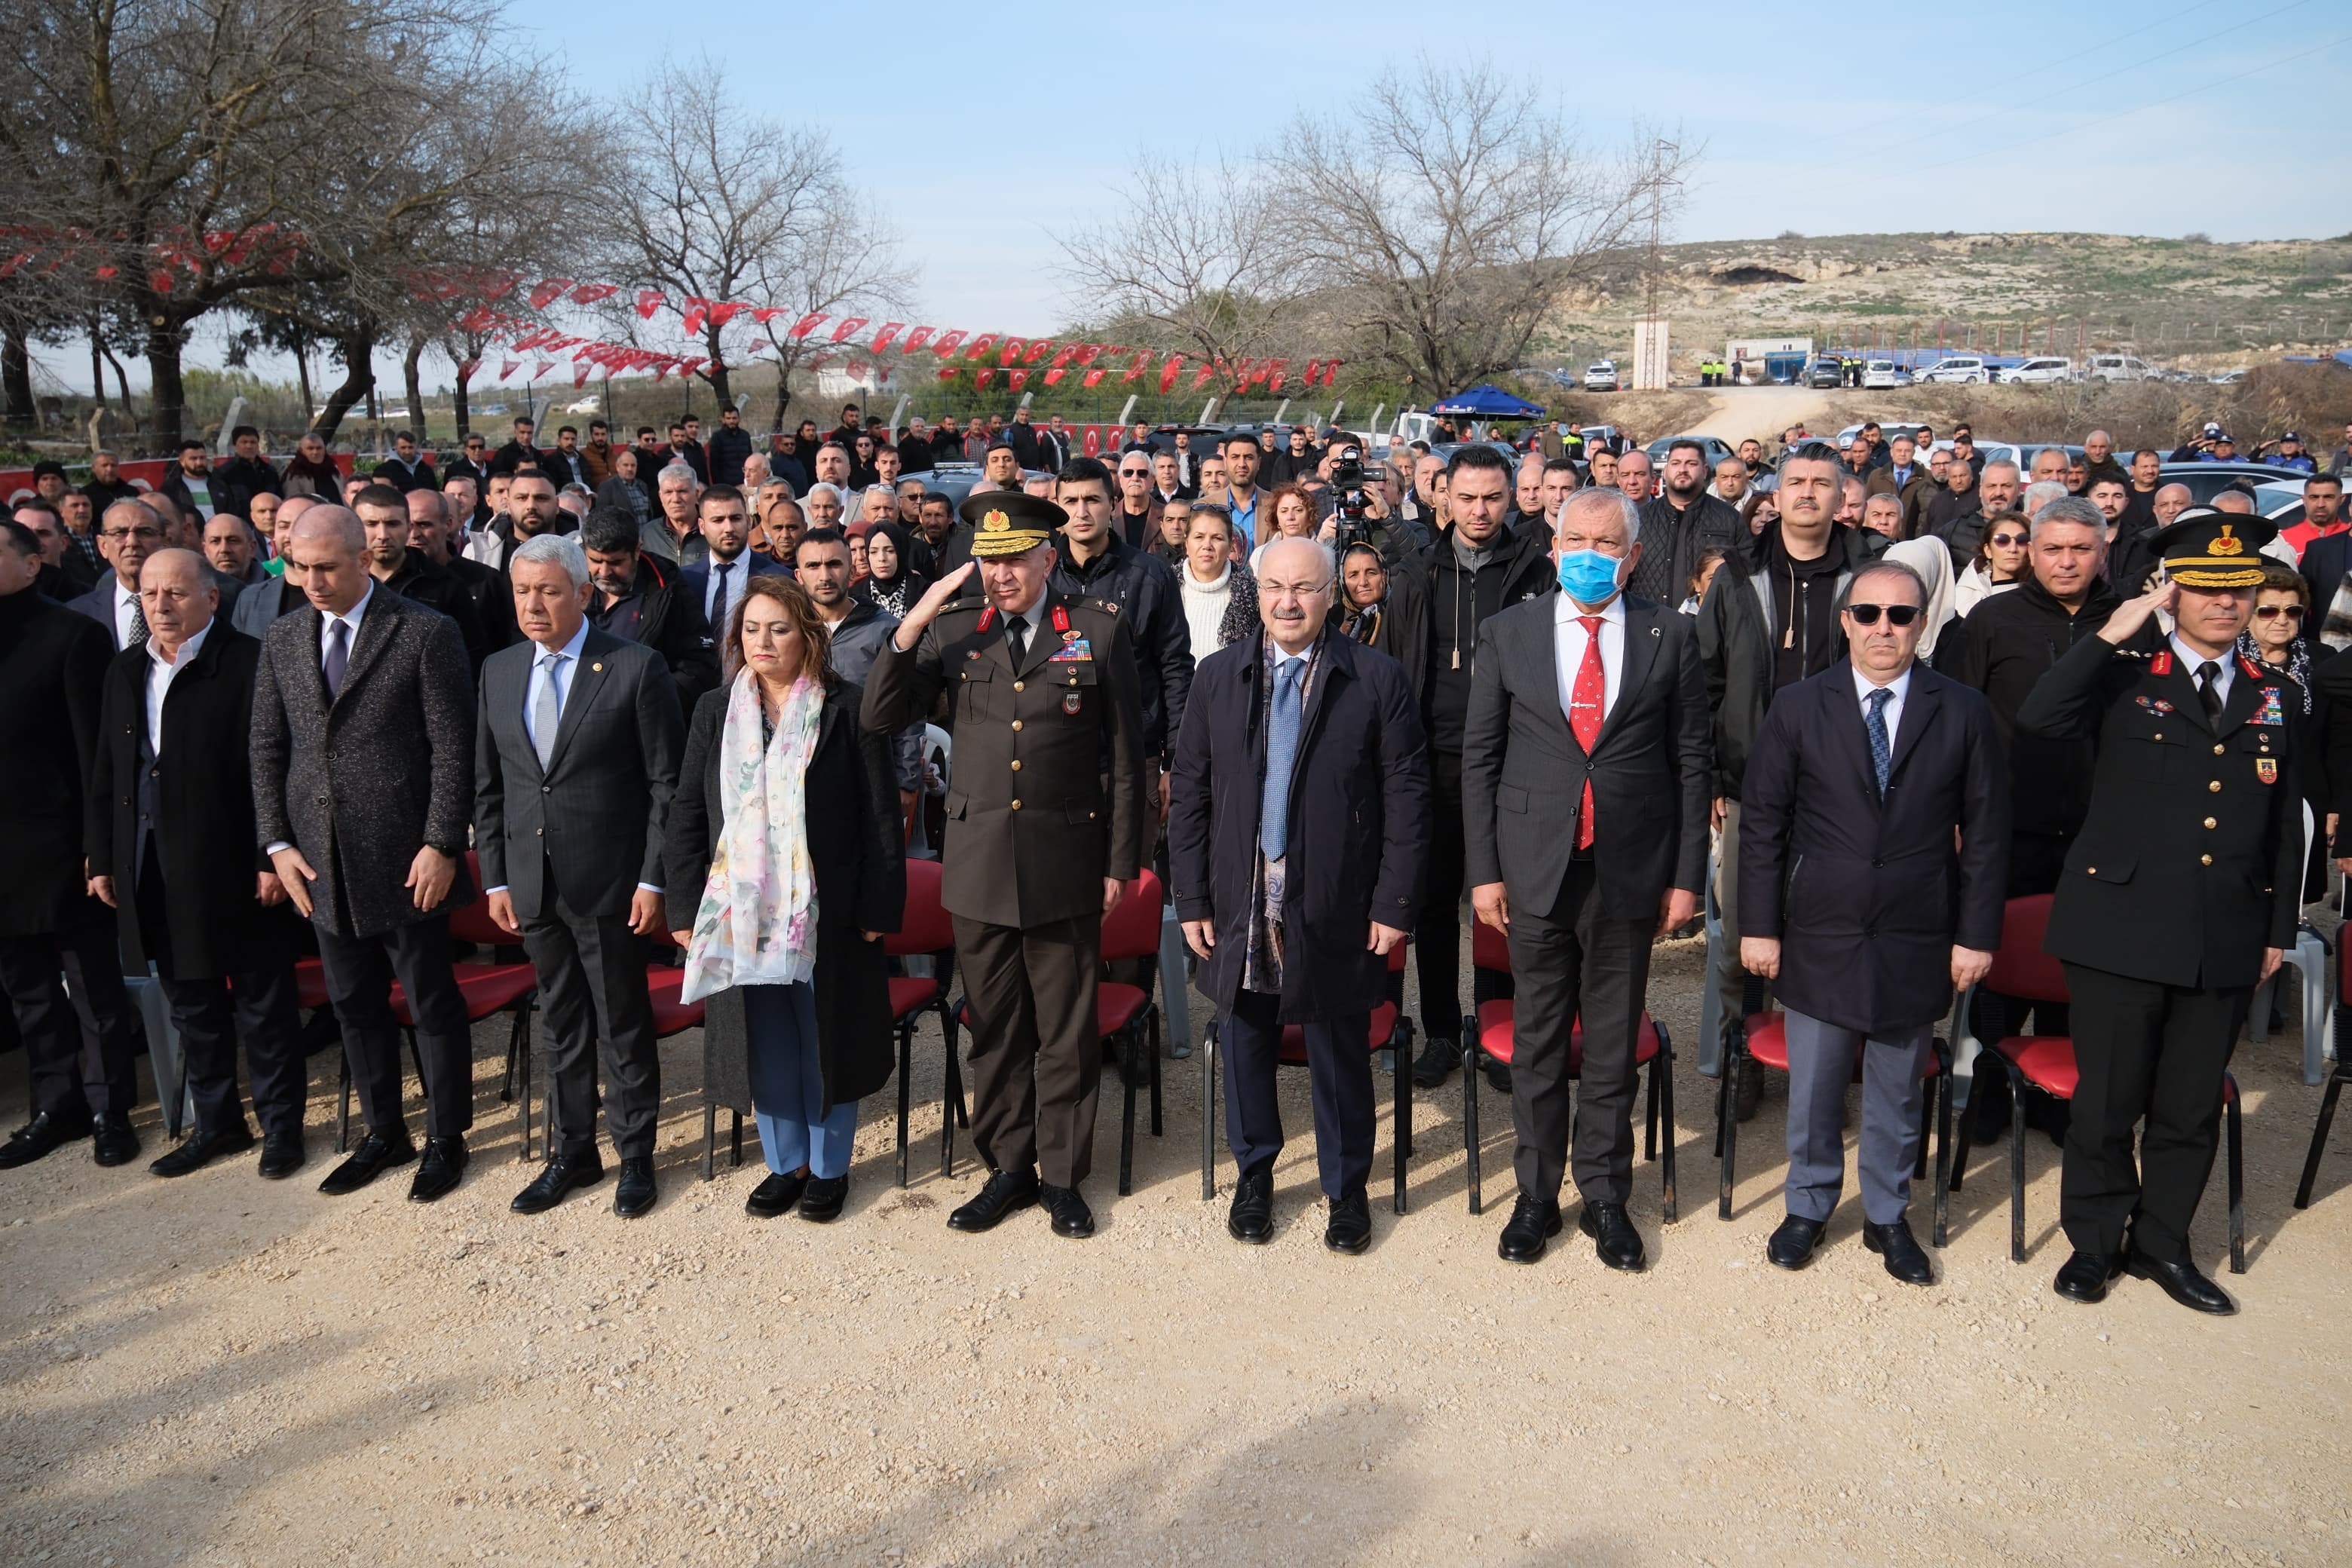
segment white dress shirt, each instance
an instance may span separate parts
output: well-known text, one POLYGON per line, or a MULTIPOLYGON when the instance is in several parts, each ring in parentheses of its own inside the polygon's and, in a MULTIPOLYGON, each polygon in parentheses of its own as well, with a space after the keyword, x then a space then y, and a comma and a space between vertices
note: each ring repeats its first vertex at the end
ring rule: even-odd
POLYGON ((1612 710, 1621 690, 1624 662, 1625 616, 1622 593, 1601 610, 1586 610, 1563 594, 1556 595, 1555 624, 1556 664, 1560 710, 1573 727, 1573 689, 1585 655, 1588 635, 1581 619, 1591 615, 1600 617, 1600 654, 1604 677, 1603 720, 1612 710))
POLYGON ((722 562, 713 555, 705 562, 709 571, 704 608, 707 623, 723 641, 732 605, 742 598, 745 584, 751 572, 751 552, 747 549, 730 562, 722 562))
POLYGON ((1049 585, 1042 586, 1036 598, 1022 610, 1006 615, 1004 619, 1009 623, 1013 614, 1017 614, 1025 620, 1027 628, 1023 635, 1021 646, 1015 652, 1015 666, 1025 657, 1027 648, 1036 636, 1044 603, 1049 589, 1049 585))
POLYGON ((122 585, 119 575, 110 574, 109 581, 112 588, 113 622, 116 632, 115 645, 118 649, 131 647, 131 632, 135 617, 141 614, 138 593, 122 585))
POLYGON ((160 759, 163 745, 163 716, 165 698, 175 675, 195 658, 211 629, 209 623, 182 644, 175 658, 167 662, 162 656, 159 644, 152 638, 145 646, 150 660, 145 696, 146 731, 150 751, 160 759))
POLYGON ((549 667, 549 650, 535 642, 532 646, 533 660, 524 696, 522 716, 526 732, 536 750, 542 744, 536 729, 539 700, 549 680, 554 681, 556 708, 560 718, 574 678, 589 626, 584 618, 571 638, 556 652, 562 656, 551 671, 549 667))
MULTIPOLYGON (((2235 650, 2230 649, 2210 659, 2219 666, 2220 672, 2214 686, 2220 700, 2226 709, 2237 672, 2235 650)), ((2208 656, 2198 653, 2183 642, 2176 632, 2169 640, 2174 657, 2193 685, 2197 685, 2200 667, 2208 661, 2208 656)))
MULTIPOLYGON (((1907 665, 1904 671, 1884 688, 1892 694, 1885 708, 1883 717, 1888 737, 1890 754, 1899 731, 1900 719, 1906 703, 1912 668, 1907 665)), ((1857 667, 1853 670, 1857 702, 1866 729, 1869 711, 1869 694, 1881 689, 1857 667)))

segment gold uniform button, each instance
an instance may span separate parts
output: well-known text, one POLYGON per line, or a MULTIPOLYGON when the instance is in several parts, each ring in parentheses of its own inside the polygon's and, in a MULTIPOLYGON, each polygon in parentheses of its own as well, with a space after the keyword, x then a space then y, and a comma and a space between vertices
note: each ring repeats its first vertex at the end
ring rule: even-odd
POLYGON ((1022 808, 1022 802, 1017 798, 1011 801, 1010 805, 1012 810, 1017 811, 1022 808))
POLYGON ((2161 731, 2153 733, 2152 740, 2159 742, 2163 739, 2163 735, 2161 731))
MULTIPOLYGON (((1011 767, 1013 771, 1020 771, 1023 765, 1021 760, 1015 759, 1011 762, 1011 767)), ((2210 818, 2207 826, 2211 826, 2210 818)))
POLYGON ((2200 856, 2200 861, 2203 866, 2210 867, 2213 863, 2212 856, 2209 854, 2200 856))
POLYGON ((2225 747, 2221 744, 2216 744, 2213 748, 2214 754, 2219 755, 2224 754, 2225 751, 2225 747))
MULTIPOLYGON (((1011 729, 1014 731, 1020 731, 1023 728, 1023 721, 1016 720, 1011 722, 1011 729)), ((2218 781, 2214 786, 2217 791, 2219 787, 2218 781)))
POLYGON ((2209 816, 2203 820, 2203 826, 2209 830, 2214 829, 2217 826, 2216 819, 2209 816))
POLYGON ((2209 793, 2219 793, 2222 787, 2221 781, 2215 780, 2209 783, 2209 793))
POLYGON ((1017 679, 1013 684, 1013 689, 1016 693, 1024 690, 1025 687, 1025 682, 1017 679))
POLYGON ((2095 876, 2097 874, 2095 867, 2086 867, 2086 875, 2095 876))

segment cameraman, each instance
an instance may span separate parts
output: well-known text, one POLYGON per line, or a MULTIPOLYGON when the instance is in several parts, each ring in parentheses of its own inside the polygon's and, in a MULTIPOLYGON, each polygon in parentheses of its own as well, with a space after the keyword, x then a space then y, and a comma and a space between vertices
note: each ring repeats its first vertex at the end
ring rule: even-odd
POLYGON ((1398 514, 1387 497, 1391 486, 1365 468, 1360 444, 1349 438, 1330 447, 1324 465, 1330 486, 1318 503, 1326 506, 1326 522, 1317 536, 1340 554, 1360 542, 1372 543, 1391 569, 1434 542, 1435 531, 1398 514))

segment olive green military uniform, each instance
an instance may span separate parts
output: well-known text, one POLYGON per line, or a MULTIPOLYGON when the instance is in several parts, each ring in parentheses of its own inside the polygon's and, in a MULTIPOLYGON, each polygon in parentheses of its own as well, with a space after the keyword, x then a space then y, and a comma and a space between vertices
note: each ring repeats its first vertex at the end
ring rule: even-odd
POLYGON ((909 652, 886 643, 868 674, 862 721, 870 731, 894 733, 950 692, 956 736, 942 858, 942 900, 951 917, 970 1008, 974 1143, 992 1170, 1019 1172, 1034 1165, 1045 1184, 1074 1189, 1089 1172, 1101 1055, 1096 1016, 1104 879, 1132 880, 1142 863, 1149 815, 1136 660, 1117 606, 1102 600, 1064 597, 1048 587, 1017 657, 1007 636, 1007 616, 977 595, 946 605, 909 652))

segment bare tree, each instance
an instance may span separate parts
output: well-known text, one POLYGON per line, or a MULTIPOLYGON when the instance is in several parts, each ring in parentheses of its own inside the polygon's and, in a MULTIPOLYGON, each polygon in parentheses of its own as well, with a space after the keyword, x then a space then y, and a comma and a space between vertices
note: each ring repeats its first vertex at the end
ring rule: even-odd
POLYGON ((1255 357, 1284 342, 1297 317, 1297 296, 1304 269, 1288 247, 1276 212, 1280 192, 1255 169, 1223 161, 1211 169, 1146 157, 1134 168, 1116 217, 1065 239, 1064 279, 1087 307, 1108 316, 1129 335, 1149 333, 1194 351, 1209 363, 1255 357))
MULTIPOLYGON (((631 100, 621 132, 625 150, 625 173, 606 184, 618 210, 620 238, 609 261, 613 271, 658 288, 676 304, 693 299, 721 306, 744 303, 832 312, 892 302, 907 293, 911 277, 898 262, 896 237, 857 195, 827 133, 814 126, 786 126, 741 110, 728 97, 723 70, 707 59, 693 67, 669 65, 631 100)), ((696 373, 723 404, 733 398, 732 376, 741 366, 728 357, 729 312, 706 312, 696 330, 705 363, 696 373)), ((805 343, 770 328, 785 377, 805 351, 805 343)), ((633 310, 616 309, 614 315, 636 341, 645 325, 633 310)))
POLYGON ((1276 182, 1282 199, 1270 205, 1284 251, 1317 293, 1315 303, 1342 328, 1359 360, 1439 395, 1520 363, 1543 321, 1607 253, 1648 232, 1654 203, 1668 209, 1696 151, 1639 131, 1624 153, 1595 158, 1526 88, 1485 68, 1428 68, 1411 79, 1387 73, 1332 115, 1303 114, 1287 128, 1257 178, 1276 182))

